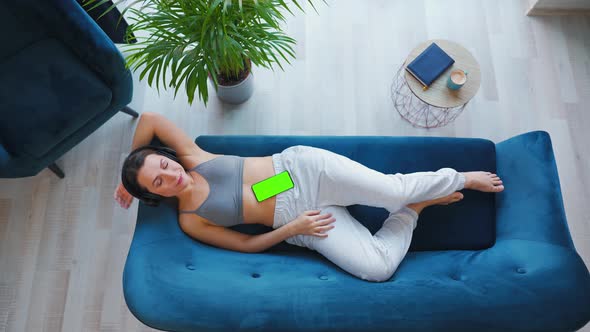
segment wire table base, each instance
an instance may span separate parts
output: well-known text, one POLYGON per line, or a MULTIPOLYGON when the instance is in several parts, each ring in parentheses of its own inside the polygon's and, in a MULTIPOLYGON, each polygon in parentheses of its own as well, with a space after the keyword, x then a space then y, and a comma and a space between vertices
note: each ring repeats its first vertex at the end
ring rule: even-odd
POLYGON ((442 127, 453 121, 466 107, 467 103, 457 107, 443 108, 434 106, 426 103, 414 95, 407 83, 404 74, 404 64, 398 70, 391 86, 391 97, 394 103, 395 108, 401 116, 415 127, 428 128, 442 127))

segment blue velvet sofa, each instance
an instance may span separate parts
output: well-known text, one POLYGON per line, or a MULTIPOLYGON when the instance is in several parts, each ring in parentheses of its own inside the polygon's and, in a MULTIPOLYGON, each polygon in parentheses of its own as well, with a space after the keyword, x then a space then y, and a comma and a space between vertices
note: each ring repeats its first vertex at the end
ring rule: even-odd
MULTIPOLYGON (((209 152, 247 156, 267 156, 293 145, 309 145, 332 150, 380 171, 389 173, 434 170, 446 166, 462 171, 486 170, 498 173, 504 181, 505 191, 495 194, 463 190, 465 198, 454 205, 429 207, 421 214, 408 254, 389 281, 378 283, 364 281, 351 276, 316 252, 282 242, 262 253, 241 253, 213 247, 192 239, 179 230, 175 199, 167 200, 158 207, 139 206, 136 228, 124 269, 123 282, 125 300, 132 313, 145 324, 157 329, 173 331, 538 331, 575 331, 590 321, 590 273, 574 247, 565 216, 559 180, 550 137, 546 131, 535 131, 516 136, 496 144, 486 139, 429 137, 259 136, 200 136, 195 140, 198 145, 209 152)), ((347 207, 374 234, 388 214, 384 209, 357 205, 347 207)), ((251 234, 270 231, 265 225, 238 225, 233 228, 251 234)))
POLYGON ((55 161, 96 130, 118 112, 122 111, 136 117, 137 113, 126 106, 131 101, 133 89, 132 77, 120 52, 110 39, 75 0, 17 0, 13 1, 0 1, 0 107, 0 178, 11 178, 34 176, 47 167, 63 178, 64 174, 55 161))

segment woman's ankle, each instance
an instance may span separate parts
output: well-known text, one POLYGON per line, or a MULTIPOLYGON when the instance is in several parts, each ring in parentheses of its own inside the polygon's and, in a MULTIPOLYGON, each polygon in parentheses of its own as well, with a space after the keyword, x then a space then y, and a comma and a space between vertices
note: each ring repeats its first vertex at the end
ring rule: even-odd
POLYGON ((463 187, 463 189, 470 189, 472 184, 472 179, 471 175, 467 174, 470 172, 460 172, 464 177, 465 179, 463 187))
POLYGON ((421 212, 426 206, 424 203, 415 203, 411 204, 408 204, 407 207, 413 210, 419 215, 421 212))

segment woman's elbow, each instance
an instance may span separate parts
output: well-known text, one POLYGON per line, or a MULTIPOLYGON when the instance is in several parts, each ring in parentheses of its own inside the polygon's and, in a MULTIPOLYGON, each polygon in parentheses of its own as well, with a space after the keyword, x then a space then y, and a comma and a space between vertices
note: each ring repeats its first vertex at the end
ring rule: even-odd
POLYGON ((156 117, 160 115, 158 113, 152 112, 146 111, 148 112, 142 112, 140 116, 140 120, 145 120, 143 121, 149 120, 153 118, 158 118, 156 117))
POLYGON ((242 244, 236 248, 238 251, 245 253, 256 253, 262 251, 254 246, 253 246, 246 242, 242 244))

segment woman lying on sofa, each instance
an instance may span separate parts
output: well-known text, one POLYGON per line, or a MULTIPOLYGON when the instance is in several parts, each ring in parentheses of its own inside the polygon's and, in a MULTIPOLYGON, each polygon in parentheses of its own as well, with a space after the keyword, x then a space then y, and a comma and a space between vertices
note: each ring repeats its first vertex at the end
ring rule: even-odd
POLYGON ((271 156, 259 157, 245 157, 213 154, 199 148, 192 139, 165 117, 155 113, 142 113, 132 141, 132 151, 123 163, 122 180, 114 194, 116 200, 123 208, 129 208, 134 196, 149 205, 157 205, 163 197, 177 197, 180 227, 188 235, 210 245, 243 252, 260 252, 282 241, 315 250, 346 271, 359 278, 370 281, 385 281, 391 277, 407 253, 419 214, 426 207, 437 204, 447 205, 461 200, 464 195, 457 190, 469 189, 495 193, 505 189, 498 175, 486 171, 458 172, 451 168, 443 168, 436 171, 405 174, 383 174, 348 158, 324 149, 301 145, 293 146, 271 156), (294 183, 294 187, 259 203, 250 186, 287 169, 294 183), (350 215, 345 206, 359 204, 385 208, 390 212, 382 227, 375 235, 350 215), (273 231, 258 235, 243 234, 226 227, 242 223, 257 223, 272 227, 273 231), (155 135, 169 148, 147 146, 155 135))

